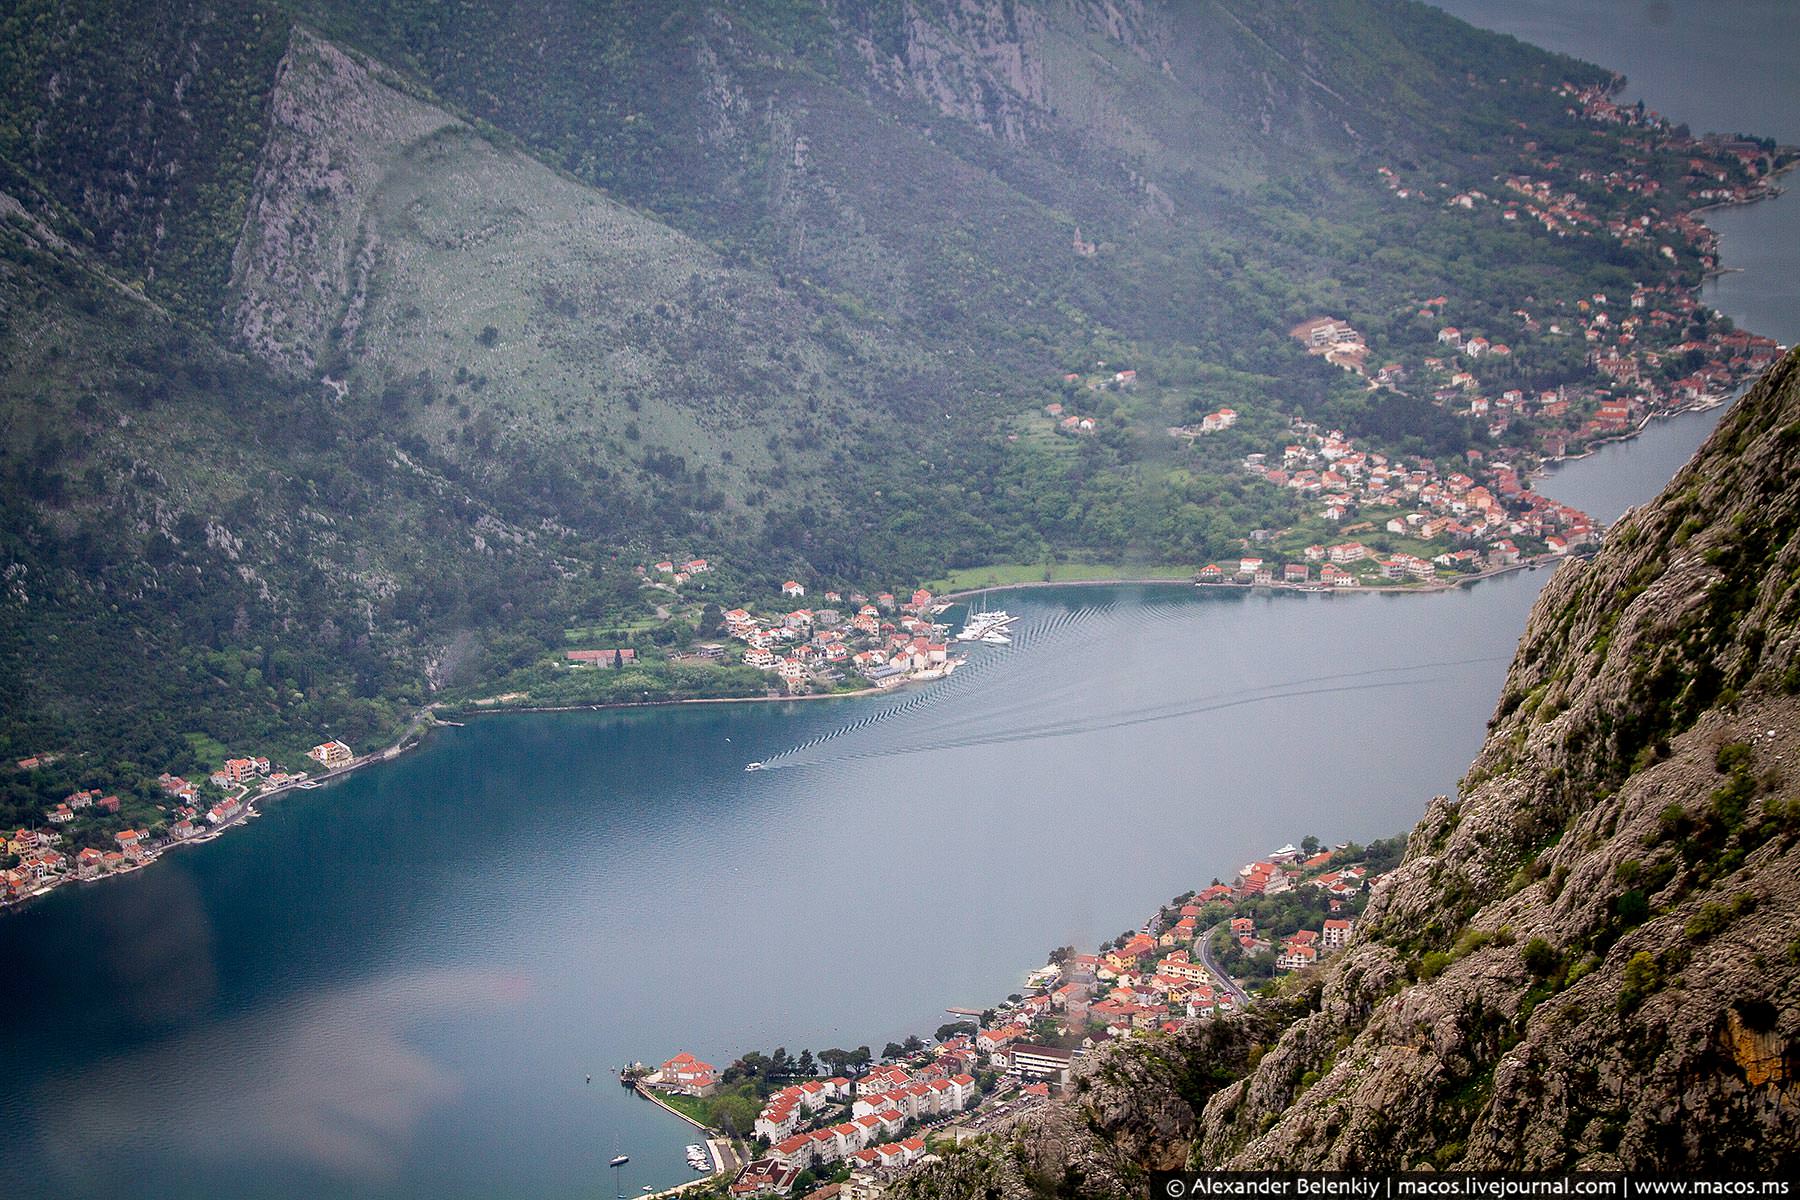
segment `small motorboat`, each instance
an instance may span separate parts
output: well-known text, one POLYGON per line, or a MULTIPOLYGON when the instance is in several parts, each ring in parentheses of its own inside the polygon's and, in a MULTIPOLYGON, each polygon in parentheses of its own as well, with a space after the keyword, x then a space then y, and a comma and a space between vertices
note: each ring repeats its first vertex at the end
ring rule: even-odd
POLYGON ((744 769, 746 772, 753 771, 757 771, 766 769, 765 763, 758 761, 754 761, 747 764, 744 769))

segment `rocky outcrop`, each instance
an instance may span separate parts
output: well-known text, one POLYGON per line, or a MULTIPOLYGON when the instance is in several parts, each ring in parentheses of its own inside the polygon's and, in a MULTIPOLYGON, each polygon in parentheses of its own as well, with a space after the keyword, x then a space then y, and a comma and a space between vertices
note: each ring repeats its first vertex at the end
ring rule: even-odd
POLYGON ((1456 798, 1437 797, 1410 838, 1405 860, 1380 886, 1352 948, 1272 1011, 1167 1037, 1135 1040, 1098 1057, 1084 1076, 1141 1079, 1122 1097, 1086 1086, 1002 1147, 969 1147, 921 1175, 911 1194, 972 1194, 959 1181, 979 1179, 988 1195, 1125 1194, 1132 1170, 1178 1159, 1197 1167, 1628 1169, 1673 1171, 1778 1170, 1800 1160, 1800 352, 1792 352, 1750 391, 1657 501, 1626 514, 1594 560, 1564 564, 1536 603, 1484 744, 1456 798), (1060 1152, 1109 1166, 1086 1191, 1030 1176, 1026 1165, 1060 1152), (1218 1087, 1180 1087, 1196 1062, 1218 1087), (1234 1072, 1242 1043, 1260 1045, 1234 1072))
POLYGON ((910 3, 904 6, 899 54, 884 58, 866 38, 860 44, 877 78, 896 91, 909 92, 931 104, 943 115, 963 120, 1010 143, 1021 143, 1046 106, 1042 46, 1045 29, 1044 15, 1035 9, 963 0, 926 9, 910 3))
POLYGON ((264 360, 306 374, 316 369, 330 340, 354 337, 378 245, 364 215, 390 165, 404 148, 461 123, 438 108, 406 96, 374 66, 302 29, 296 29, 271 94, 268 132, 241 236, 232 258, 230 326, 240 343, 264 360))
POLYGON ((841 17, 854 31, 854 45, 876 80, 892 91, 924 100, 944 116, 967 122, 989 134, 1015 146, 1048 123, 1056 106, 1057 60, 1070 44, 1086 34, 1104 38, 1145 59, 1155 22, 1148 7, 1136 0, 1087 2, 1053 13, 1041 7, 984 0, 909 0, 894 11, 843 4, 841 17))

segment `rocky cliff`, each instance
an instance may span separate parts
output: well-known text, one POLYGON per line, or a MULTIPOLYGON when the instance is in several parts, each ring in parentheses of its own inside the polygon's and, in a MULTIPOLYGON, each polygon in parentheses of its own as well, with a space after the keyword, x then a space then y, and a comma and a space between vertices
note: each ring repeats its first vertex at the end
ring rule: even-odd
POLYGON ((906 1195, 1128 1195, 1149 1167, 1192 1167, 1774 1169, 1800 1162, 1800 532, 1800 351, 1755 385, 1657 501, 1626 514, 1595 559, 1564 564, 1536 603, 1482 750, 1455 798, 1435 798, 1411 836, 1404 863, 1383 882, 1354 943, 1341 957, 1247 1017, 1121 1045, 1087 1065, 1070 1099, 1002 1137, 966 1147, 908 1181, 906 1195))
POLYGON ((368 224, 368 208, 393 164, 412 144, 462 124, 440 109, 408 97, 375 67, 302 30, 297 30, 276 74, 270 102, 269 128, 241 236, 232 257, 232 328, 241 344, 260 357, 304 374, 314 370, 330 339, 355 337, 379 240, 368 224))

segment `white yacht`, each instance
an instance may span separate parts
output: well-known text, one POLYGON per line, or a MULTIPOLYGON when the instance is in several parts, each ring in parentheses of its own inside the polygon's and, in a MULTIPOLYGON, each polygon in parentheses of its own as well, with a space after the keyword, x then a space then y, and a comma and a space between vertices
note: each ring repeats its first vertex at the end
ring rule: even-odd
POLYGON ((987 640, 992 633, 1004 636, 1010 627, 1018 618, 1002 610, 996 610, 972 614, 968 617, 962 630, 957 636, 958 641, 971 641, 987 640))

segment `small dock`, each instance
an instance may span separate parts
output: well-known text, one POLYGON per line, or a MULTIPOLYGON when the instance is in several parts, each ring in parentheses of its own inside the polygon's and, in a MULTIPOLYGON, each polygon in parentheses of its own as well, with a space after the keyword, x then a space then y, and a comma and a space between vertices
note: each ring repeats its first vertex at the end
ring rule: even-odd
POLYGON ((631 1078, 621 1071, 620 1082, 663 1110, 700 1130, 703 1135, 703 1142, 712 1161, 713 1169, 711 1173, 664 1190, 646 1194, 647 1200, 680 1196, 692 1190, 735 1178, 742 1165, 741 1157, 730 1139, 718 1131, 709 1128, 693 1118, 666 1103, 638 1078, 631 1078))

